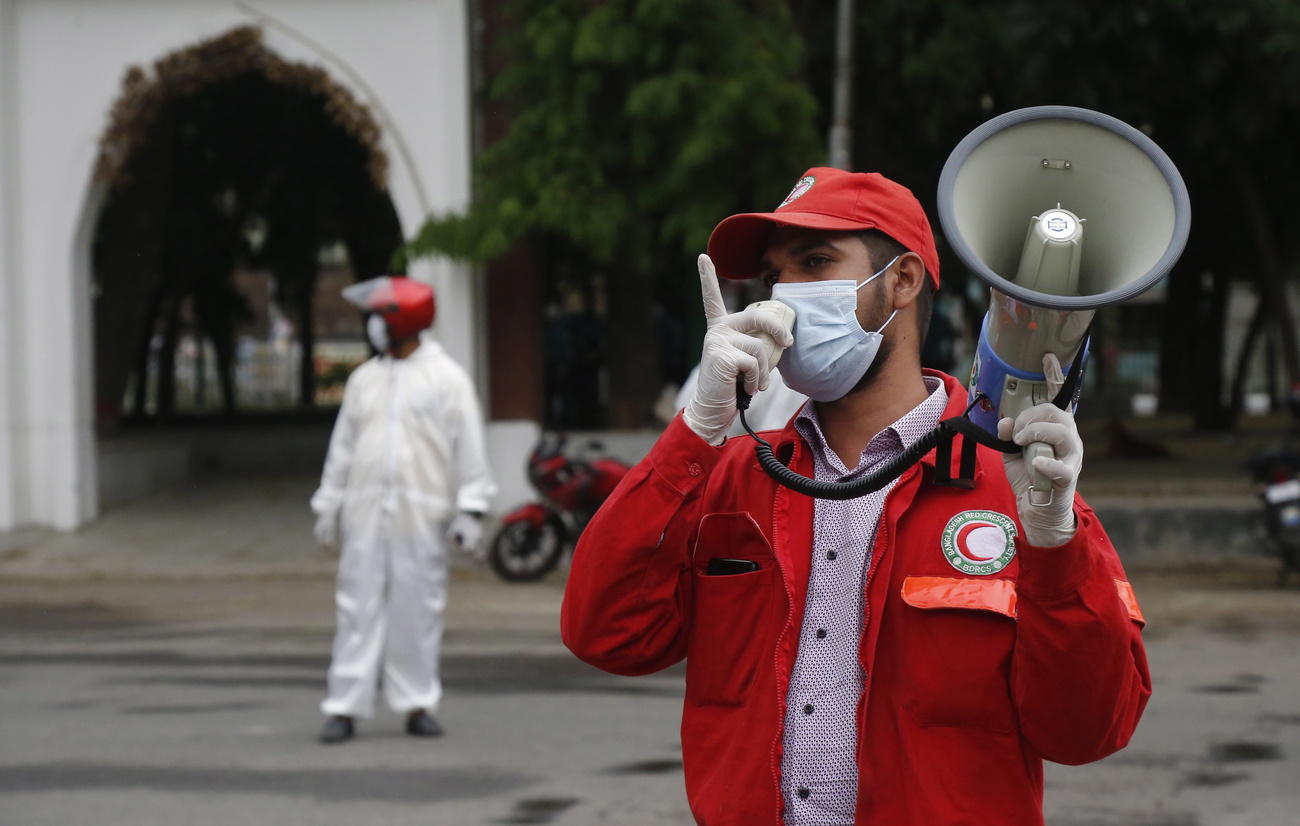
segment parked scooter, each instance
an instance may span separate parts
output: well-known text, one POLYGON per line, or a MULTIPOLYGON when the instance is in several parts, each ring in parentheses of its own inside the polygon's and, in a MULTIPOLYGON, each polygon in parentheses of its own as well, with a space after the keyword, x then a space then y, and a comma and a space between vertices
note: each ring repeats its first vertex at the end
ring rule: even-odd
POLYGON ((1269 540, 1282 562, 1278 584, 1285 583, 1288 573, 1293 571, 1300 574, 1300 451, 1289 445, 1258 453, 1249 460, 1248 467, 1255 481, 1265 508, 1266 528, 1269 540))
POLYGON ((565 454, 567 439, 564 434, 543 435, 527 459, 528 478, 541 500, 520 506, 503 517, 501 527, 489 546, 488 561, 493 570, 507 582, 535 582, 554 569, 574 544, 589 520, 630 468, 616 459, 595 455, 604 451, 602 443, 591 441, 577 457, 565 454))

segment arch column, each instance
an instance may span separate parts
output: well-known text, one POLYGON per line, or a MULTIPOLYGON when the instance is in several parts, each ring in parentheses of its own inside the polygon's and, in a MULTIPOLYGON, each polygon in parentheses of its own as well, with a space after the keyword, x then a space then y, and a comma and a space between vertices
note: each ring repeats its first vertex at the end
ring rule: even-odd
POLYGON ((16 164, 13 130, 14 120, 12 111, 17 87, 14 71, 16 64, 13 51, 15 12, 12 0, 0 0, 0 531, 12 529, 17 523, 17 478, 14 455, 15 405, 16 396, 13 378, 17 339, 14 333, 13 306, 18 273, 15 252, 16 237, 14 231, 17 201, 13 191, 13 175, 16 164))
POLYGON ((83 183, 68 190, 59 185, 71 182, 66 158, 43 152, 41 129, 26 116, 39 102, 31 99, 32 67, 23 54, 32 47, 25 40, 25 5, 11 0, 0 0, 0 531, 35 523, 69 531, 96 515, 94 439, 90 389, 90 345, 89 246, 77 206, 87 203, 83 183), (80 236, 74 244, 59 228, 71 225, 80 236))

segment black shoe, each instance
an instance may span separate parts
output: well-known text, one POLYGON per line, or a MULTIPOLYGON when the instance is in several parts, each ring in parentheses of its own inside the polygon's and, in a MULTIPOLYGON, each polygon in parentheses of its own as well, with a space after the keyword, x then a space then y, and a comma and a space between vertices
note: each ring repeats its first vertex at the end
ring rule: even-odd
POLYGON ((352 738, 354 734, 354 726, 352 717, 335 715, 328 718, 319 736, 320 742, 328 744, 340 743, 352 738))
POLYGON ((406 731, 409 735, 425 737, 437 737, 443 735, 443 729, 433 716, 422 710, 417 710, 408 715, 406 723, 406 731))

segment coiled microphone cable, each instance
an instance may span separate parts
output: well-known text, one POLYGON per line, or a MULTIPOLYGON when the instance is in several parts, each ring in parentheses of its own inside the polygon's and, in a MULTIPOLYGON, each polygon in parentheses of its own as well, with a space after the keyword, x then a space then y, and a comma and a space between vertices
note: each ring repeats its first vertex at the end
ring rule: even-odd
POLYGON ((1019 453, 1023 448, 1013 442, 997 439, 969 420, 967 414, 983 398, 983 394, 977 394, 963 415, 944 420, 899 454, 871 472, 851 481, 831 481, 814 479, 801 475, 781 462, 775 454, 771 444, 757 435, 747 423, 745 415, 753 397, 738 387, 737 402, 741 423, 746 432, 756 442, 755 455, 762 469, 778 483, 790 489, 814 498, 841 500, 857 498, 880 490, 898 478, 910 467, 946 439, 950 440, 958 434, 1004 453, 1019 453))

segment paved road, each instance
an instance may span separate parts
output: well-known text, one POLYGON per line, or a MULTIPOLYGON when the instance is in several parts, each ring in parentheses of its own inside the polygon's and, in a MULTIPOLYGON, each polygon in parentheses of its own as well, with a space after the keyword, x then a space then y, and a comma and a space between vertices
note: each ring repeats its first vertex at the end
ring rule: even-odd
MULTIPOLYGON (((449 615, 443 740, 423 742, 400 734, 400 721, 387 712, 363 729, 357 742, 326 748, 314 742, 329 635, 331 583, 326 575, 8 580, 0 584, 0 823, 5 826, 275 824, 620 824, 652 826, 690 822, 682 793, 677 729, 681 672, 636 679, 612 678, 577 663, 562 649, 555 629, 560 590, 556 583, 520 588, 494 583, 478 572, 459 571, 449 615)), ((1048 822, 1060 826, 1295 826, 1300 817, 1300 591, 1266 588, 1266 572, 1249 570, 1228 576, 1146 574, 1137 583, 1151 622, 1147 641, 1158 689, 1137 738, 1128 750, 1090 767, 1049 767, 1047 793, 1048 822)))
POLYGON ((675 720, 680 701, 680 673, 633 681, 602 674, 577 662, 563 650, 557 638, 558 587, 518 589, 461 580, 454 593, 444 665, 448 697, 441 716, 449 733, 435 742, 402 735, 398 718, 385 711, 347 746, 323 747, 314 741, 330 632, 330 582, 319 577, 313 581, 220 581, 133 583, 84 583, 0 588, 0 744, 0 823, 10 826, 89 824, 283 824, 678 823, 685 818, 675 720))

